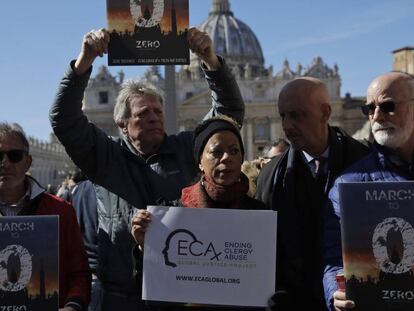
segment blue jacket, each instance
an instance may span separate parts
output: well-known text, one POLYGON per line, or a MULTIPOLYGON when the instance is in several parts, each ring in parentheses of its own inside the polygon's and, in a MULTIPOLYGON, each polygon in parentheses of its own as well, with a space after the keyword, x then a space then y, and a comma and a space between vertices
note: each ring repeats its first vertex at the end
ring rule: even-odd
POLYGON ((87 253, 89 266, 92 272, 96 274, 98 253, 98 242, 97 238, 98 226, 97 205, 95 188, 92 182, 88 180, 85 180, 78 183, 72 191, 72 204, 75 210, 79 225, 84 238, 85 248, 87 253))
POLYGON ((333 293, 337 290, 337 286, 335 277, 338 272, 343 270, 341 239, 339 195, 338 188, 339 183, 346 182, 369 182, 398 181, 414 180, 414 171, 412 167, 404 166, 403 162, 385 148, 375 144, 371 153, 347 169, 341 176, 337 178, 330 192, 325 216, 324 261, 324 276, 323 278, 325 297, 329 309, 334 311, 333 302, 333 293))

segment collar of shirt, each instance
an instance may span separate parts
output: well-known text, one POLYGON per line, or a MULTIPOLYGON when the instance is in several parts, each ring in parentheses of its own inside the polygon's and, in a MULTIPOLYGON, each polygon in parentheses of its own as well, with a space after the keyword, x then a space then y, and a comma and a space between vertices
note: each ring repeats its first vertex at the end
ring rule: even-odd
MULTIPOLYGON (((315 157, 313 157, 309 154, 304 151, 302 151, 302 153, 306 160, 308 164, 308 165, 314 161, 315 157)), ((329 145, 325 150, 320 156, 316 157, 317 158, 324 158, 328 159, 329 157, 329 153, 330 149, 329 145)))
POLYGON ((36 180, 29 176, 28 177, 27 175, 26 180, 29 186, 28 187, 28 191, 30 191, 30 192, 26 194, 31 201, 42 193, 46 191, 45 190, 36 180))
MULTIPOLYGON (((302 154, 306 163, 311 170, 312 171, 314 170, 314 166, 313 168, 314 163, 313 162, 315 158, 324 158, 328 159, 329 157, 330 147, 328 146, 322 154, 317 157, 314 157, 304 151, 302 151, 302 154)), ((327 162, 329 161, 325 161, 322 168, 324 173, 326 173, 327 169, 327 162)))
POLYGON ((164 134, 164 138, 157 153, 148 155, 141 154, 135 147, 128 136, 124 134, 122 134, 123 138, 123 140, 130 151, 142 159, 146 162, 151 158, 160 154, 170 154, 174 153, 175 147, 174 142, 170 140, 168 135, 164 134))

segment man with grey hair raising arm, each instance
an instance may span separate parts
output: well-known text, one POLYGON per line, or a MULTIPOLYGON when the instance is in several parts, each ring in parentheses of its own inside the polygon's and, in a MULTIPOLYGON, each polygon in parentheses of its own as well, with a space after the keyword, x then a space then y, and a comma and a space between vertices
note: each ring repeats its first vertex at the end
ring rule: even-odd
MULTIPOLYGON (((115 110, 115 121, 124 134, 122 142, 113 140, 87 120, 81 109, 83 96, 92 69, 91 65, 97 56, 106 53, 110 36, 106 30, 102 29, 85 34, 79 58, 72 63, 61 82, 55 101, 50 111, 50 119, 53 130, 73 160, 91 180, 117 194, 135 206, 141 207, 160 198, 170 200, 178 198, 182 188, 190 183, 198 171, 191 152, 192 132, 183 132, 176 135, 165 136, 164 121, 163 100, 156 89, 132 81, 123 85, 118 97, 115 110)), ((221 114, 229 115, 242 125, 244 113, 244 104, 238 86, 223 60, 215 55, 210 36, 192 27, 188 33, 190 48, 202 59, 202 67, 212 92, 212 107, 206 117, 221 114)))
POLYGON ((80 230, 77 221, 74 209, 65 201, 52 195, 46 193, 36 180, 26 174, 30 168, 32 160, 29 149, 29 143, 23 130, 19 125, 0 122, 0 216, 47 215, 59 215, 59 311, 77 311, 86 310, 89 301, 90 281, 86 254, 80 230))
POLYGON ((343 266, 342 257, 340 222, 340 213, 338 185, 343 182, 392 181, 401 181, 414 180, 414 77, 408 74, 400 72, 391 72, 378 77, 372 81, 367 90, 367 104, 362 107, 362 112, 368 116, 375 141, 371 153, 350 167, 335 181, 335 185, 329 193, 329 197, 325 228, 325 270, 324 277, 325 297, 330 310, 341 310, 355 307, 354 301, 346 300, 345 292, 338 290, 335 278, 336 273, 341 271, 343 266))
MULTIPOLYGON (((191 184, 198 172, 197 164, 193 157, 192 137, 194 132, 189 131, 167 136, 164 129, 164 121, 163 98, 154 87, 134 81, 123 84, 116 103, 114 114, 115 122, 122 132, 122 137, 118 139, 109 137, 93 124, 89 123, 81 108, 84 91, 92 70, 91 66, 96 57, 107 52, 109 34, 105 29, 87 33, 83 39, 81 51, 77 60, 72 62, 60 84, 56 99, 50 111, 50 118, 53 130, 73 160, 92 181, 103 187, 97 187, 99 232, 98 238, 99 242, 98 275, 104 287, 104 300, 102 304, 105 310, 121 309, 126 310, 136 310, 142 307, 137 305, 140 293, 133 278, 134 267, 131 254, 134 244, 130 231, 131 218, 136 210, 161 201, 171 201, 180 198, 181 189, 191 184)), ((201 65, 212 93, 212 107, 206 117, 222 114, 226 114, 242 124, 244 113, 244 105, 237 83, 221 57, 215 55, 210 36, 192 27, 188 33, 188 39, 191 50, 196 53, 201 60, 201 65)))

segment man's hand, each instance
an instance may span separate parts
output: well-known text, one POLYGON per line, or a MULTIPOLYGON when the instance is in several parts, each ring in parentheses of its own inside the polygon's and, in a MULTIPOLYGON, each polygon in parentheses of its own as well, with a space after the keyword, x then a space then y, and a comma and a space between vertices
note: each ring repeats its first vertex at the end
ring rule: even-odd
POLYGON ((221 67, 221 64, 218 59, 214 51, 212 41, 208 34, 205 32, 203 32, 194 27, 189 29, 187 37, 191 51, 197 55, 203 62, 206 66, 208 70, 215 70, 221 67))
POLYGON ((97 56, 103 57, 102 56, 107 53, 108 49, 109 38, 109 34, 107 30, 103 28, 99 30, 93 30, 85 34, 83 38, 81 50, 77 59, 75 63, 74 68, 76 74, 81 75, 87 71, 90 67, 94 61, 97 56))
POLYGON ((131 228, 131 233, 135 240, 137 244, 143 248, 144 246, 145 233, 151 221, 151 213, 146 210, 141 209, 135 213, 132 219, 131 228))
POLYGON ((350 300, 346 300, 346 295, 344 291, 340 291, 338 290, 333 294, 335 310, 340 311, 348 309, 351 309, 355 307, 355 303, 354 302, 350 300))

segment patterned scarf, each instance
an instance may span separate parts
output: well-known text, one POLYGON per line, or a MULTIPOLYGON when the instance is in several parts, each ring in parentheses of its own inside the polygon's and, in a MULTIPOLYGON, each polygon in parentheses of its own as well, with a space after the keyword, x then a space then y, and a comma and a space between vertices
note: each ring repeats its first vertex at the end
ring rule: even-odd
POLYGON ((200 181, 193 185, 182 189, 181 202, 184 207, 201 208, 239 208, 240 198, 246 194, 249 188, 249 182, 247 176, 241 173, 239 181, 232 185, 228 186, 217 185, 213 180, 207 178, 203 175, 200 181))

